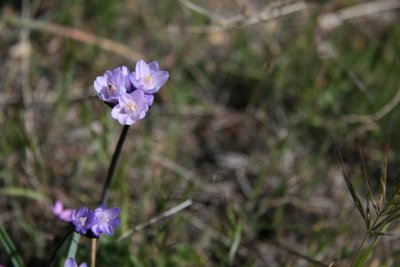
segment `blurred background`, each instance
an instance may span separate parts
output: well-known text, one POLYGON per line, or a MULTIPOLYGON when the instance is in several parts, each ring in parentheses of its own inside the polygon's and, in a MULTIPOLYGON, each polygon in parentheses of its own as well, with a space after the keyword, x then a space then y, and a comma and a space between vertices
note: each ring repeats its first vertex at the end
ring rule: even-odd
MULTIPOLYGON (((120 1, 36 0, 11 1, 2 0, 0 6, 0 223, 10 236, 27 266, 43 266, 67 230, 67 224, 57 220, 50 210, 54 199, 61 199, 67 208, 96 207, 110 160, 122 126, 110 117, 110 109, 98 100, 93 87, 94 78, 122 64, 133 70, 137 60, 158 61, 162 69, 170 71, 170 79, 157 95, 153 107, 145 119, 130 129, 109 194, 109 205, 122 207, 121 224, 112 237, 101 237, 98 250, 98 266, 324 266, 336 261, 337 266, 348 266, 365 232, 364 224, 352 200, 337 159, 339 154, 361 198, 365 202, 365 175, 377 186, 382 172, 382 162, 387 158, 387 174, 389 184, 398 171, 400 136, 399 117, 400 85, 400 1, 315 0, 305 1, 228 0, 213 1, 190 0, 124 0, 120 1), (144 226, 150 219, 191 199, 194 204, 149 226, 144 226)), ((394 222, 389 229, 390 234, 381 239, 369 260, 368 266, 400 266, 400 225, 394 222)), ((90 241, 82 239, 76 260, 89 262, 90 241)), ((10 266, 6 252, 0 249, 0 264, 10 266)))

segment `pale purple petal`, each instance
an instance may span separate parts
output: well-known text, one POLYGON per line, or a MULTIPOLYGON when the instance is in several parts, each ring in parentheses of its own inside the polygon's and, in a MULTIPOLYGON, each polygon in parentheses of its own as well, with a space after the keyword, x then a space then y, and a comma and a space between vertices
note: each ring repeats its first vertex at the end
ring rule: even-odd
POLYGON ((60 220, 68 222, 71 222, 72 218, 72 214, 73 210, 71 209, 64 209, 63 203, 59 200, 57 200, 53 206, 52 209, 52 211, 60 220))
POLYGON ((66 209, 64 210, 60 213, 58 217, 62 220, 67 222, 71 222, 72 220, 72 216, 73 210, 71 209, 66 209))
POLYGON ((156 72, 154 71, 159 71, 159 66, 157 62, 155 61, 153 61, 148 64, 150 71, 156 72))
POLYGON ((95 222, 92 227, 91 230, 94 234, 98 236, 103 233, 109 236, 113 234, 113 229, 117 227, 121 221, 117 218, 120 212, 120 209, 116 207, 114 208, 106 209, 103 205, 101 206, 95 210, 95 222))
POLYGON ((120 208, 116 207, 114 208, 105 209, 104 211, 110 219, 114 219, 118 217, 119 213, 121 212, 120 208))
POLYGON ((151 107, 153 103, 154 99, 154 96, 152 95, 148 95, 146 94, 145 96, 148 106, 151 107))
POLYGON ((135 72, 132 72, 130 76, 130 80, 136 89, 141 90, 146 94, 152 94, 157 93, 161 86, 165 84, 169 77, 169 73, 166 71, 160 71, 158 63, 155 61, 153 61, 148 64, 143 60, 139 60, 136 65, 135 72))
POLYGON ((95 79, 94 83, 94 87, 100 99, 112 107, 118 104, 118 98, 121 94, 133 92, 134 88, 130 80, 130 72, 128 68, 124 66, 115 68, 111 71, 106 71, 103 76, 99 76, 95 79))
POLYGON ((72 223, 74 226, 76 231, 81 234, 86 234, 87 230, 88 230, 93 226, 94 222, 94 212, 85 207, 83 207, 78 210, 73 210, 72 215, 72 223))
POLYGON ((148 102, 144 94, 141 90, 137 90, 129 94, 125 93, 119 97, 119 103, 113 109, 111 113, 112 117, 117 120, 122 124, 127 125, 131 125, 135 123, 139 120, 143 119, 149 109, 148 102))
POLYGON ((139 60, 136 65, 135 72, 136 70, 136 77, 142 77, 149 74, 150 70, 149 67, 144 60, 139 60))
POLYGON ((166 83, 169 77, 169 73, 166 71, 158 71, 154 73, 152 77, 153 83, 157 89, 157 90, 166 83))
POLYGON ((67 258, 64 264, 64 267, 77 267, 77 265, 74 259, 75 258, 70 257, 68 258, 67 258))
POLYGON ((98 76, 94 82, 94 87, 97 93, 100 93, 103 87, 107 86, 107 78, 103 76, 98 76))
POLYGON ((63 207, 63 203, 59 200, 57 200, 54 204, 52 208, 52 212, 56 215, 58 216, 64 209, 63 207))

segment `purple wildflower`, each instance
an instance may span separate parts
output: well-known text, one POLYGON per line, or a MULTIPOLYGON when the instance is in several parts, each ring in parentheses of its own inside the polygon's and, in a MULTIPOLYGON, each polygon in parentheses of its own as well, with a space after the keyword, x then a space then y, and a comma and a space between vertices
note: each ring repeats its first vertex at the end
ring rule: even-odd
MULTIPOLYGON (((70 257, 68 258, 67 258, 64 264, 64 267, 78 267, 76 262, 75 262, 74 258, 70 257)), ((80 267, 87 267, 86 263, 83 263, 78 266, 80 267)))
POLYGON ((130 79, 133 85, 136 89, 141 90, 146 94, 152 94, 157 93, 161 86, 165 84, 169 77, 169 73, 166 71, 161 71, 157 62, 155 61, 151 62, 148 64, 143 60, 139 60, 136 65, 135 72, 131 72, 130 79))
POLYGON ((71 222, 72 218, 72 214, 73 210, 71 209, 64 209, 63 204, 60 200, 57 200, 53 206, 52 208, 52 212, 61 220, 68 222, 71 222))
POLYGON ((78 210, 74 210, 72 214, 72 222, 77 232, 84 235, 93 225, 94 223, 94 212, 85 207, 83 207, 78 210))
POLYGON ((120 221, 119 217, 118 216, 120 212, 120 208, 116 207, 107 209, 104 205, 102 205, 94 211, 95 217, 95 222, 91 229, 93 233, 93 234, 98 236, 102 233, 110 237, 113 233, 113 228, 115 228, 119 225, 120 221))
POLYGON ((118 120, 121 124, 126 125, 131 125, 144 118, 146 113, 149 109, 149 103, 152 103, 152 99, 146 98, 143 92, 139 90, 137 90, 129 94, 126 93, 121 95, 118 99, 119 103, 113 108, 111 114, 113 118, 118 120))
POLYGON ((118 215, 121 211, 120 208, 111 208, 107 209, 104 205, 99 206, 96 210, 95 208, 94 214, 95 218, 95 222, 91 229, 93 233, 93 234, 98 236, 102 233, 109 236, 113 234, 113 228, 119 227, 118 226, 120 222, 120 219, 118 219, 118 215))
POLYGON ((131 93, 134 89, 130 81, 130 72, 128 68, 124 66, 113 69, 112 71, 106 71, 103 76, 98 76, 94 82, 94 87, 100 99, 112 107, 118 104, 118 100, 119 96, 125 93, 131 93))

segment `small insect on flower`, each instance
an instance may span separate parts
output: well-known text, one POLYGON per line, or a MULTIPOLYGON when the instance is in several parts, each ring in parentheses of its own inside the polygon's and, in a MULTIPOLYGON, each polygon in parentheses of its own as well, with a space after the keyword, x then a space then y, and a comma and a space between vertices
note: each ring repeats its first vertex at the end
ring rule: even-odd
MULTIPOLYGON (((68 258, 67 258, 64 264, 64 267, 78 267, 76 262, 75 262, 74 258, 70 257, 68 258)), ((78 266, 80 267, 87 267, 86 263, 83 263, 78 266)))
POLYGON ((139 60, 136 65, 134 72, 130 73, 129 69, 126 66, 118 67, 111 71, 106 71, 103 76, 98 76, 94 82, 94 87, 100 99, 113 109, 111 114, 113 118, 117 120, 124 125, 131 125, 144 118, 147 112, 152 106, 154 98, 153 94, 159 91, 160 87, 166 83, 169 77, 168 71, 160 70, 157 62, 153 61, 148 64, 143 60, 139 60))
POLYGON ((103 76, 98 76, 94 82, 94 87, 100 99, 107 104, 113 107, 118 103, 119 96, 125 93, 131 93, 134 89, 132 84, 130 81, 130 73, 129 69, 125 66, 121 66, 116 68, 111 71, 106 71, 103 76))

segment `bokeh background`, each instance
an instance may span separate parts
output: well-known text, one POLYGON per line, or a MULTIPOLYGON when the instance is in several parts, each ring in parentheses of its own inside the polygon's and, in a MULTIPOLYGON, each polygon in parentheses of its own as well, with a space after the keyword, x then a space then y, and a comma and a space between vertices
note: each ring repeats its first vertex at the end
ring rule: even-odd
MULTIPOLYGON (((400 1, 359 1, 355 0, 309 1, 224 0, 217 1, 183 0, 129 0, 117 1, 39 0, 3 1, 0 5, 0 222, 10 236, 27 266, 43 266, 66 232, 66 224, 56 219, 50 209, 54 199, 61 199, 67 208, 96 207, 112 154, 122 126, 110 117, 110 109, 99 101, 92 86, 94 79, 108 70, 124 65, 133 70, 137 59, 157 60, 162 68, 170 72, 170 79, 157 95, 154 106, 145 119, 131 127, 110 190, 109 205, 122 207, 121 224, 113 237, 100 239, 97 266, 326 266, 336 260, 336 266, 348 266, 365 232, 365 227, 349 193, 337 158, 339 153, 361 199, 365 201, 365 175, 377 185, 382 173, 382 162, 387 158, 388 184, 398 171, 400 136, 399 102, 400 98, 400 1), (142 224, 187 200, 193 200, 192 205, 149 226, 142 224)), ((394 222, 389 229, 390 235, 382 238, 368 261, 369 266, 400 266, 400 226, 394 222)), ((90 241, 82 239, 76 260, 89 262, 90 241)), ((6 252, 0 249, 0 264, 9 264, 6 252)))

